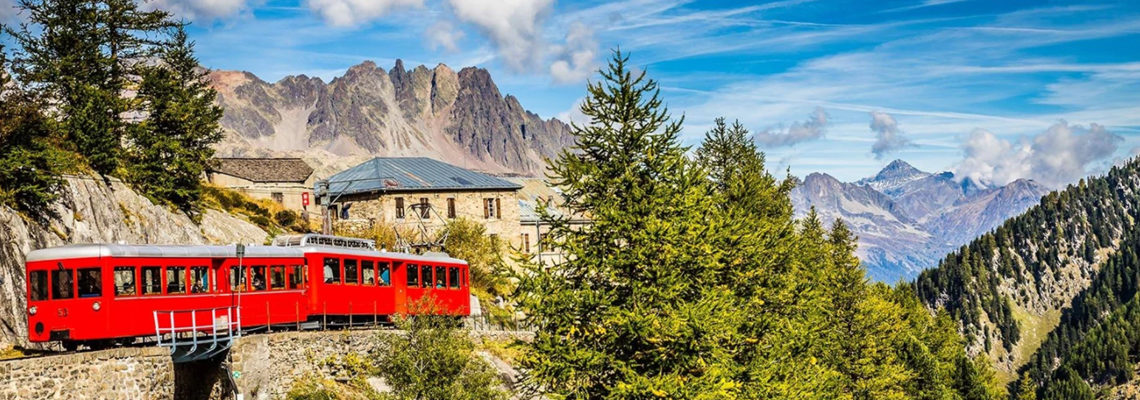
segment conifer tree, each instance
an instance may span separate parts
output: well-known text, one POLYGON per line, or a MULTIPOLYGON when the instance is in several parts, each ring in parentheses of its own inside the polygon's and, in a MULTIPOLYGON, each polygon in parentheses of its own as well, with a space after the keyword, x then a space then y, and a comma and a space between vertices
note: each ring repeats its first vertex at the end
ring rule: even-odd
POLYGON ((1016 400, 1037 400, 1036 391, 1037 387, 1036 386, 1030 377, 1027 372, 1023 372, 1020 378, 1017 382, 1016 400))
POLYGON ((212 145, 224 138, 219 123, 223 110, 215 104, 216 93, 206 82, 204 71, 193 54, 193 43, 188 40, 184 28, 180 26, 176 29, 173 39, 161 51, 161 63, 142 68, 142 78, 137 97, 148 116, 129 132, 129 177, 134 185, 153 198, 171 203, 185 211, 195 211, 200 198, 200 180, 214 152, 212 145))
POLYGON ((57 149, 51 133, 50 121, 41 111, 44 107, 35 97, 12 83, 5 54, 0 50, 0 120, 0 205, 7 205, 35 217, 47 216, 47 205, 57 197, 62 181, 59 174, 75 167, 68 159, 70 155, 57 149))
POLYGON ((522 361, 530 387, 566 399, 622 398, 719 398, 736 396, 738 367, 733 360, 732 344, 740 341, 735 329, 746 316, 734 307, 731 291, 714 277, 721 268, 714 255, 718 250, 709 245, 716 230, 704 214, 714 207, 702 170, 691 163, 677 140, 681 121, 672 121, 658 96, 657 83, 629 67, 627 56, 616 51, 600 82, 591 83, 581 110, 591 120, 588 126, 572 126, 578 142, 572 151, 565 151, 551 164, 551 179, 562 188, 569 207, 578 214, 589 214, 594 224, 583 230, 570 229, 549 213, 541 217, 555 224, 549 236, 568 255, 565 262, 550 266, 530 265, 520 285, 521 306, 538 333, 522 361))
POLYGON ((104 174, 116 173, 122 157, 122 139, 130 124, 123 116, 133 110, 131 101, 124 96, 124 91, 131 88, 131 78, 137 74, 135 67, 142 64, 154 43, 151 37, 160 35, 163 28, 169 26, 168 13, 161 11, 141 11, 134 0, 20 0, 19 6, 27 15, 27 21, 18 29, 7 29, 19 46, 16 53, 14 71, 22 84, 31 88, 51 106, 54 129, 72 149, 83 155, 95 171, 104 174))

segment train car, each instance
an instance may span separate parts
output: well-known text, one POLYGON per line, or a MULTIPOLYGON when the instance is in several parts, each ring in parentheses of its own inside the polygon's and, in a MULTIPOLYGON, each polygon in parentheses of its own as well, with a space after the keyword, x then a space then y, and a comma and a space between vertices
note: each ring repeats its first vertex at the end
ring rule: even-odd
POLYGON ((27 255, 27 292, 29 340, 34 342, 59 341, 68 349, 82 343, 99 348, 115 341, 156 334, 155 310, 205 310, 226 308, 241 304, 244 327, 295 321, 306 317, 303 254, 296 249, 265 246, 250 246, 240 261, 233 246, 179 246, 91 244, 34 250, 27 255))
POLYGON ((30 342, 60 341, 68 350, 83 344, 95 348, 155 335, 160 326, 214 326, 221 317, 225 325, 241 329, 277 325, 298 325, 307 321, 327 321, 329 317, 361 321, 387 319, 390 315, 427 312, 464 317, 470 313, 469 264, 441 253, 421 255, 375 251, 370 241, 316 235, 282 239, 274 246, 248 246, 240 259, 234 246, 117 245, 105 244, 75 245, 30 251, 27 257, 27 307, 30 342), (415 307, 421 303, 431 303, 429 311, 415 307))
POLYGON ((313 278, 310 287, 310 314, 312 318, 331 316, 377 316, 386 317, 396 314, 414 314, 420 312, 429 312, 463 317, 470 313, 470 291, 468 279, 469 267, 465 261, 439 254, 417 255, 312 246, 301 247, 313 278), (416 309, 425 297, 430 297, 433 309, 416 309))
POLYGON ((374 242, 370 240, 311 234, 302 235, 277 237, 274 246, 293 247, 303 251, 312 279, 309 286, 310 319, 324 321, 329 318, 378 316, 382 318, 397 314, 414 314, 418 312, 430 312, 456 316, 470 315, 469 266, 466 261, 449 257, 446 253, 431 252, 421 255, 380 251, 375 250, 374 242), (416 310, 417 304, 425 303, 424 297, 430 297, 429 310, 416 310))

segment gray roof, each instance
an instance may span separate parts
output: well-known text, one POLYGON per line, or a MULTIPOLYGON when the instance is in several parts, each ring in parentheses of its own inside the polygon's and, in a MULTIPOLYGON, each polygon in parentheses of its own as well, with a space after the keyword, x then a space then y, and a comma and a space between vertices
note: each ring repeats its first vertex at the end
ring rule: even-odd
POLYGON ((423 157, 398 158, 394 157, 378 157, 336 174, 329 178, 329 192, 334 195, 373 192, 469 190, 519 190, 522 186, 496 177, 462 168, 432 159, 423 157))
POLYGON ((304 183, 315 170, 300 158, 215 158, 209 163, 208 168, 209 172, 226 174, 259 183, 276 182, 289 182, 304 183))

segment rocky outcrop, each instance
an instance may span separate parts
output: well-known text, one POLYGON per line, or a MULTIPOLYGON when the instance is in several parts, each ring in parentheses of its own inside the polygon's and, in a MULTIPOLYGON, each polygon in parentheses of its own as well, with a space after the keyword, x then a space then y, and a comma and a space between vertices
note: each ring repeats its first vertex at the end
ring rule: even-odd
POLYGON ((238 243, 264 243, 268 234, 247 221, 216 211, 207 211, 199 225, 186 215, 152 203, 116 179, 106 179, 88 176, 68 177, 60 198, 51 208, 50 213, 56 215, 45 221, 33 220, 7 207, 0 207, 0 222, 6 229, 0 229, 0 348, 7 344, 28 347, 25 312, 26 306, 24 260, 27 253, 34 249, 78 243, 138 243, 177 244, 238 243))
POLYGON ((329 83, 302 75, 286 77, 275 83, 267 83, 246 72, 214 71, 209 76, 219 95, 218 100, 225 110, 222 125, 229 137, 218 147, 222 155, 288 155, 304 157, 316 166, 319 175, 339 170, 375 156, 427 156, 490 172, 540 175, 544 166, 543 160, 573 143, 567 125, 555 119, 545 120, 523 108, 515 97, 502 95, 486 70, 477 68, 464 68, 458 74, 442 63, 431 69, 421 65, 409 70, 398 59, 392 69, 385 71, 370 60, 352 67, 329 83))

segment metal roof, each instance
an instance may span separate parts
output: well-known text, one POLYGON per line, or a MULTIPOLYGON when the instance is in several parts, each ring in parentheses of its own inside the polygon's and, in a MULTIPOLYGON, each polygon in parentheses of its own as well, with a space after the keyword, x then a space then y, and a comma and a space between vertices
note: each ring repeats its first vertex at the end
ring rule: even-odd
MULTIPOLYGON (((132 245, 110 244, 78 244, 34 250, 27 254, 26 262, 83 258, 108 257, 188 258, 236 258, 235 246, 205 245, 132 245)), ((444 253, 431 253, 422 255, 372 250, 339 248, 319 246, 287 247, 255 245, 246 247, 245 258, 299 258, 310 252, 329 253, 373 257, 382 257, 408 261, 429 263, 438 262, 461 264, 469 264, 464 260, 453 258, 444 253)))
POLYGON ((518 190, 523 186, 489 175, 469 170, 425 157, 378 157, 334 175, 328 179, 330 195, 376 192, 464 190, 518 190))
MULTIPOLYGON (((27 254, 26 261, 30 262, 48 260, 102 257, 108 256, 121 257, 159 257, 180 258, 184 257, 203 258, 215 258, 236 257, 236 246, 199 245, 131 245, 109 244, 78 244, 34 250, 27 254)), ((303 252, 295 248, 268 246, 246 246, 245 258, 294 257, 303 257, 303 252)))

